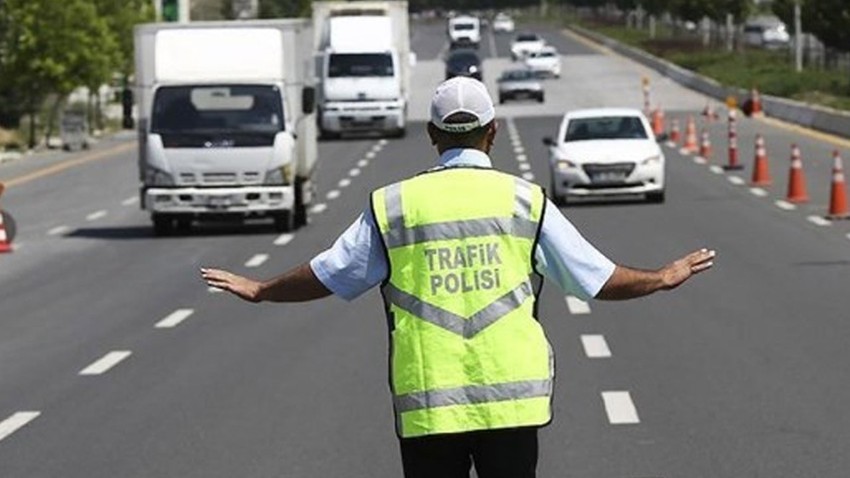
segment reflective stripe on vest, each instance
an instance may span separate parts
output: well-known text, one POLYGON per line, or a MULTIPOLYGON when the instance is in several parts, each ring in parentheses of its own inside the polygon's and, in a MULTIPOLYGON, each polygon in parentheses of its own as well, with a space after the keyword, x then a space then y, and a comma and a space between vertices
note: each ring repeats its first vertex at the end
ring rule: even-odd
POLYGON ((466 168, 450 168, 418 176, 373 192, 373 211, 389 260, 389 277, 381 289, 391 321, 391 382, 399 436, 406 437, 510 427, 542 425, 550 420, 550 402, 554 373, 551 349, 534 315, 538 276, 534 273, 532 261, 545 200, 540 187, 497 171, 466 168))

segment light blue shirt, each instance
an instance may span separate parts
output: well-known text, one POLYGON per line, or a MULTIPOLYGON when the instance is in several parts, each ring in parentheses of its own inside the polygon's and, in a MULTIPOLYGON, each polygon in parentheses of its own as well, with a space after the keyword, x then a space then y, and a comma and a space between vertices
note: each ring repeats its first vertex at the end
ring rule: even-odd
MULTIPOLYGON (((556 282, 565 292, 586 300, 595 296, 613 273, 615 264, 584 239, 578 231, 551 201, 547 200, 537 247, 535 251, 536 271, 545 277, 556 282)), ((388 276, 388 265, 383 249, 382 240, 371 209, 367 208, 335 242, 332 246, 312 259, 309 265, 319 280, 333 293, 347 300, 353 300, 371 288, 381 283, 388 276)), ((492 167, 489 157, 483 152, 472 149, 452 149, 444 152, 440 158, 440 166, 461 166, 492 167)))

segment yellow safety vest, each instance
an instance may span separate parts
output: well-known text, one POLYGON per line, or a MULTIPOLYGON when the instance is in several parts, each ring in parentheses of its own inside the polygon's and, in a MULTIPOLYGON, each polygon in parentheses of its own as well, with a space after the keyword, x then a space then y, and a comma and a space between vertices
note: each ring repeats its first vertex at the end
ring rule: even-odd
POLYGON ((391 329, 390 378, 399 437, 407 437, 548 424, 551 418, 550 406, 554 374, 551 348, 535 315, 535 304, 541 278, 533 269, 533 258, 545 203, 543 191, 537 185, 491 169, 463 167, 431 171, 378 190, 372 193, 372 207, 387 255, 390 275, 381 287, 391 329))

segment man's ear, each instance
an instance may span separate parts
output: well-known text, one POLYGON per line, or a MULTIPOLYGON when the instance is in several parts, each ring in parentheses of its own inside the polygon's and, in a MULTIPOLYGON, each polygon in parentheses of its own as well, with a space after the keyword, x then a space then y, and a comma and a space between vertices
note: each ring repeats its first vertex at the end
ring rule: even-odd
POLYGON ((438 131, 434 125, 430 122, 428 122, 427 125, 427 132, 430 139, 432 145, 436 145, 437 143, 438 131))
POLYGON ((490 148, 493 146, 498 128, 498 121, 494 119, 488 126, 486 137, 487 144, 488 148, 488 153, 490 148))

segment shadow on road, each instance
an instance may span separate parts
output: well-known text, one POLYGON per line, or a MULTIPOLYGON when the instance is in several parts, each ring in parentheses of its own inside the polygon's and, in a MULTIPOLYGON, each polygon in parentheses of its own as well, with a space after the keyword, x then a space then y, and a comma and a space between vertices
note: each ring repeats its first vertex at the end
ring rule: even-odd
POLYGON ((200 224, 184 229, 175 229, 165 236, 155 236, 152 226, 138 226, 91 228, 80 228, 63 235, 68 238, 80 238, 104 240, 128 240, 151 239, 164 240, 191 237, 262 235, 276 233, 271 224, 200 224))

